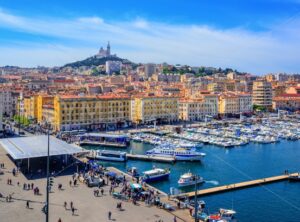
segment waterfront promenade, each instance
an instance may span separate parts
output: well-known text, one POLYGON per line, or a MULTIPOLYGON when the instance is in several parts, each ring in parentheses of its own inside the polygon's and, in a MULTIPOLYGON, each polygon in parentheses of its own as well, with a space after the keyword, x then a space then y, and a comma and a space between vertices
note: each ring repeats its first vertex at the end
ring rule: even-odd
MULTIPOLYGON (((70 186, 69 183, 71 176, 59 176, 54 179, 54 184, 50 198, 50 222, 56 222, 61 218, 62 222, 69 221, 75 222, 87 221, 91 222, 108 221, 108 211, 112 212, 112 221, 132 222, 149 221, 153 222, 161 220, 165 222, 169 221, 173 221, 174 216, 167 211, 154 207, 148 207, 142 202, 138 202, 138 205, 133 205, 131 201, 121 203, 124 211, 117 210, 116 205, 120 200, 113 199, 109 194, 109 186, 104 186, 104 196, 95 197, 93 193, 94 188, 89 188, 84 184, 80 183, 76 186, 70 186), (70 207, 71 200, 76 210, 73 216, 70 207), (60 182, 63 186, 63 190, 57 189, 60 182), (67 211, 64 207, 64 201, 67 201, 67 211)), ((20 173, 15 177, 12 175, 11 171, 15 166, 8 157, 3 149, 0 146, 0 163, 5 163, 5 174, 0 176, 0 192, 3 196, 0 200, 0 209, 1 221, 5 222, 8 221, 18 222, 29 221, 45 221, 45 215, 41 210, 44 205, 45 197, 45 179, 28 180, 20 173), (41 195, 34 195, 33 190, 23 190, 23 183, 32 184, 39 188, 41 195), (11 202, 6 202, 6 198, 9 194, 13 197, 11 202), (12 185, 7 184, 8 179, 12 179, 12 185), (26 201, 29 200, 29 208, 26 208, 26 201)), ((181 221, 179 218, 177 221, 181 221)))

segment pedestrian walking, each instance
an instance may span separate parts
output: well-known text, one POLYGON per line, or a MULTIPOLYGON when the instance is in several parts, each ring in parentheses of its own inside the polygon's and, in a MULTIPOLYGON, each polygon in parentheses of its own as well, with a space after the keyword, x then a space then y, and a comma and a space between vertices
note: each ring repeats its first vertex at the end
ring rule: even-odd
POLYGON ((71 188, 72 185, 72 181, 70 179, 69 184, 71 188))
POLYGON ((26 208, 29 209, 29 201, 27 199, 26 204, 26 208))
POLYGON ((110 210, 108 213, 108 219, 111 220, 111 219, 112 214, 110 210))
POLYGON ((73 207, 73 202, 71 200, 70 204, 71 210, 73 207))
POLYGON ((67 202, 65 200, 64 205, 65 210, 67 210, 67 202))
POLYGON ((102 187, 101 192, 102 197, 104 193, 104 189, 102 187))
POLYGON ((72 214, 73 216, 75 212, 75 208, 73 207, 71 208, 72 212, 72 214))

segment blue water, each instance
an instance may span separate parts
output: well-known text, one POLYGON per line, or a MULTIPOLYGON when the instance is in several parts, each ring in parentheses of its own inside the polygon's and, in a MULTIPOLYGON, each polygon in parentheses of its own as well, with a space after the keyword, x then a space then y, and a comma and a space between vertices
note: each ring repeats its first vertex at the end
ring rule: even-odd
MULTIPOLYGON (((219 185, 230 184, 255 179, 273 176, 282 174, 287 169, 291 172, 296 172, 300 171, 300 141, 281 141, 280 143, 272 144, 255 144, 251 143, 245 146, 230 149, 226 149, 210 145, 206 145, 199 149, 207 154, 202 163, 188 162, 178 162, 174 164, 159 163, 155 162, 129 161, 126 163, 105 163, 105 165, 114 166, 122 170, 132 166, 137 167, 140 172, 150 169, 154 166, 165 168, 171 168, 170 180, 151 184, 168 193, 171 187, 177 188, 177 182, 181 174, 190 171, 203 177, 207 182, 199 186, 200 189, 212 187, 219 185)), ((267 185, 203 197, 211 214, 221 208, 233 208, 238 212, 237 217, 239 221, 262 221, 266 222, 270 221, 283 221, 292 222, 300 221, 300 183, 292 183, 285 181, 267 185)), ((147 144, 132 142, 127 151, 135 153, 142 154, 147 150, 154 147, 147 144)), ((192 188, 183 190, 184 191, 192 191, 192 188)))

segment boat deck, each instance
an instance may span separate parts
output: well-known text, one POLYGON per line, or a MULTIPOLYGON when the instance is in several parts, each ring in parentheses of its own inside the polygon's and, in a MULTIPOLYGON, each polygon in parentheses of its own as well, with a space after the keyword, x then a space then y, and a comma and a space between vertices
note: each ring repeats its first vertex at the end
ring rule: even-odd
MULTIPOLYGON (((224 192, 240 189, 241 189, 253 186, 257 186, 269 183, 277 182, 290 179, 289 178, 289 176, 294 176, 298 175, 298 173, 294 173, 292 174, 282 175, 271 177, 243 182, 227 185, 205 189, 199 190, 197 192, 197 196, 202 196, 214 194, 224 192)), ((193 197, 195 196, 195 192, 187 192, 189 193, 178 194, 180 195, 176 195, 173 197, 177 197, 184 196, 193 197)))

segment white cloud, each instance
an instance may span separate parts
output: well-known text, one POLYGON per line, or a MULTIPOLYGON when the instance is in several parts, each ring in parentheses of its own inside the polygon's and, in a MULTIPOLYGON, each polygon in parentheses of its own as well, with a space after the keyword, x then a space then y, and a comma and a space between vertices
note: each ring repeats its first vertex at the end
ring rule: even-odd
POLYGON ((94 24, 98 25, 103 23, 105 21, 101 18, 97 17, 82 17, 78 19, 79 22, 86 23, 94 24))
POLYGON ((134 22, 133 20, 133 25, 134 27, 144 29, 149 28, 149 25, 147 21, 141 18, 136 19, 134 22))
POLYGON ((86 17, 71 19, 48 19, 16 16, 0 10, 0 27, 38 35, 52 36, 74 41, 73 48, 65 45, 57 39, 57 45, 42 45, 23 42, 22 47, 16 46, 9 47, 0 45, 0 65, 61 65, 96 53, 98 47, 110 39, 113 51, 121 56, 137 62, 163 62, 221 67, 231 67, 243 71, 247 71, 259 74, 269 72, 285 71, 290 72, 300 72, 300 66, 297 60, 300 55, 300 39, 299 22, 296 18, 270 28, 267 32, 251 32, 240 28, 223 30, 200 25, 181 25, 169 24, 147 21, 140 18, 132 21, 108 22, 98 17, 86 17), (30 50, 30 57, 23 56, 30 50), (83 43, 90 46, 85 48, 80 45, 83 43))

